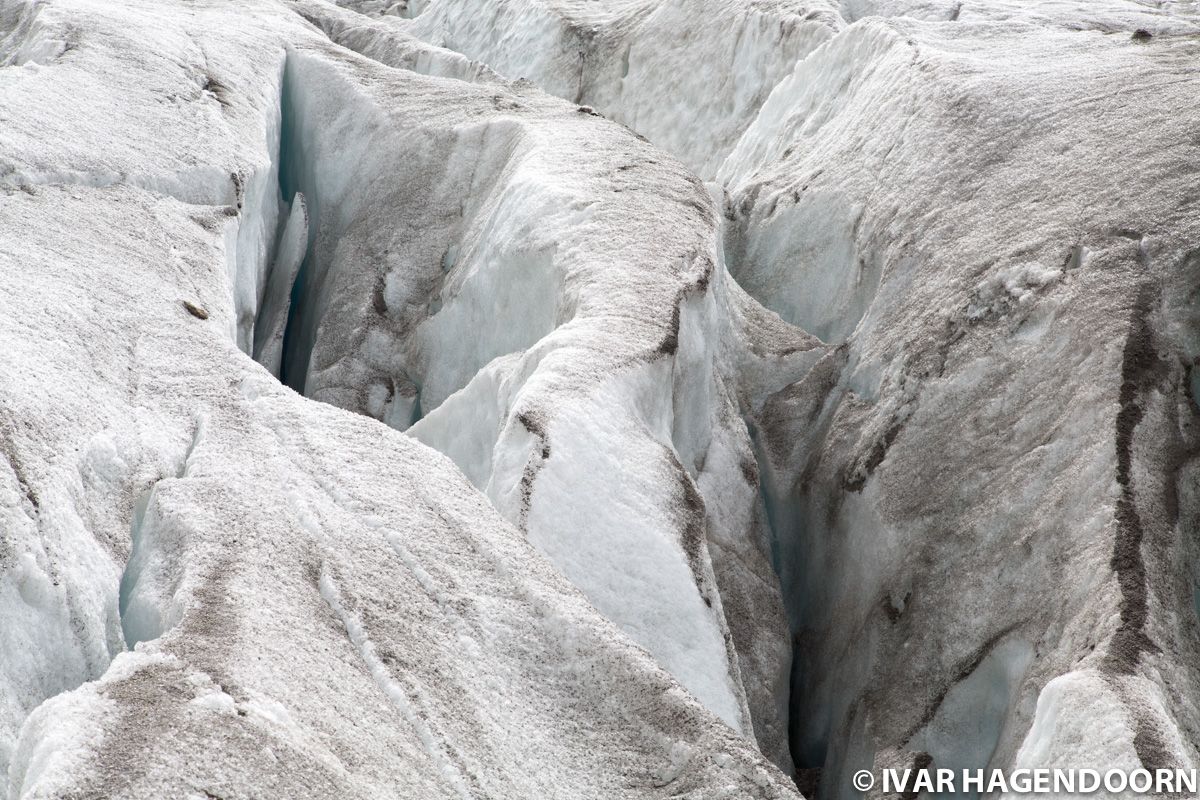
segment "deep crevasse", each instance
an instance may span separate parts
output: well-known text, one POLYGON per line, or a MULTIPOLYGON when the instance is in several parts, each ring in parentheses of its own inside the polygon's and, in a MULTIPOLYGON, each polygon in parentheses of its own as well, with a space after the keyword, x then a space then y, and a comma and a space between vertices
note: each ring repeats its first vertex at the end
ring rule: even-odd
MULTIPOLYGON (((826 770, 817 791, 832 797, 856 767, 1041 763, 1090 753, 1084 728, 1114 730, 1113 751, 1132 764, 1187 764, 1194 579, 1185 531, 1194 516, 1191 310, 1195 235, 1185 202, 1191 144, 1175 117, 1188 83, 1159 80, 1189 61, 1187 25, 1163 12, 1109 3, 1090 11, 960 3, 953 23, 867 17, 915 10, 902 3, 856 4, 850 27, 827 9, 791 29, 732 24, 697 43, 692 55, 751 31, 750 41, 784 41, 780 59, 825 41, 795 68, 772 61, 763 86, 713 93, 739 129, 696 138, 647 83, 647 37, 688 9, 629 6, 615 21, 504 4, 497 19, 547 45, 543 74, 567 97, 630 121, 661 144, 675 136, 734 153, 722 166, 700 153, 685 157, 723 179, 716 203, 677 166, 592 116, 401 35, 447 16, 436 4, 391 29, 304 1, 291 6, 362 59, 269 15, 263 29, 291 30, 293 89, 308 130, 276 124, 259 76, 283 67, 282 43, 243 74, 175 39, 197 104, 187 154, 166 136, 130 169, 121 126, 102 156, 55 144, 53 118, 5 131, 13 216, 119 195, 127 217, 97 206, 113 232, 129 217, 171 219, 173 251, 122 241, 127 260, 185 277, 153 302, 125 287, 143 318, 116 321, 150 334, 128 345, 119 324, 88 316, 97 420, 65 431, 51 451, 86 445, 79 478, 48 469, 36 436, 6 430, 13 505, 45 527, 56 561, 25 552, 9 574, 31 609, 67 574, 65 597, 94 583, 98 597, 83 603, 91 647, 118 632, 115 566, 125 557, 132 497, 171 468, 194 410, 190 402, 221 404, 209 450, 240 465, 239 436, 304 475, 320 452, 296 443, 342 417, 289 411, 267 382, 228 376, 229 398, 155 349, 180 322, 153 328, 154 310, 197 301, 231 340, 273 364, 268 341, 297 357, 285 377, 314 397, 384 420, 445 451, 492 504, 713 710, 748 732, 781 764, 787 641, 767 559, 767 518, 797 641, 791 743, 801 767, 826 770), (769 315, 726 277, 724 261, 754 296, 825 344, 769 315), (63 553, 104 565, 84 580, 61 568, 63 553), (142 413, 122 412, 124 376, 132 372, 142 413), (384 65, 473 80, 474 88, 418 78, 384 65), (263 406, 297 422, 259 435, 263 406), (1113 131, 1138 151, 1113 167, 1113 131), (155 191, 201 207, 145 206, 155 191), (461 330, 493 334, 484 344, 462 347, 461 330), (1131 205, 1130 182, 1156 187, 1131 205), (84 510, 68 523, 41 508, 84 510)), ((295 550, 310 528, 274 535, 295 510, 287 503, 239 546, 240 562, 186 561, 179 623, 142 649, 175 651, 241 677, 229 683, 229 730, 252 724, 262 677, 219 650, 200 618, 249 651, 267 646, 256 625, 308 652, 292 631, 269 628, 278 599, 261 598, 261 617, 242 614, 220 587, 261 564, 255 542, 275 543, 273 578, 312 569, 295 550)), ((4 87, 35 110, 75 59, 95 58, 94 40, 54 34, 19 50, 20 79, 4 87)), ((380 529, 357 524, 389 484, 356 494, 351 466, 340 463, 311 514, 330 517, 351 562, 380 529)), ((200 555, 233 545, 211 528, 206 508, 237 509, 234 528, 254 514, 213 469, 174 486, 200 555)), ((82 691, 61 696, 37 714, 25 751, 45 753, 46 722, 175 666, 135 655, 82 691)), ((350 648, 369 670, 418 669, 387 643, 403 620, 347 589, 343 610, 369 628, 379 663, 350 648)), ((653 740, 669 767, 656 774, 704 793, 703 747, 653 740)), ((347 441, 384 440, 386 453, 355 452, 363 462, 429 452, 377 429, 343 422, 347 441)), ((397 557, 425 597, 437 558, 419 540, 397 557)), ((458 578, 445 573, 439 596, 490 621, 486 592, 451 594, 458 578)), ((428 526, 448 512, 428 493, 402 498, 428 526)), ((394 749, 441 775, 419 736, 394 749)), ((467 711, 439 694, 431 706, 451 730, 467 711)), ((275 503, 272 471, 236 475, 275 503)), ((215 365, 227 357, 203 337, 185 339, 215 365)), ((313 585, 288 594, 303 626, 313 585)), ((483 46, 466 31, 436 33, 446 45, 483 46)), ((272 684, 303 721, 311 702, 272 684)), ((31 319, 26 294, 15 295, 12 318, 31 319)), ((18 371, 13 396, 41 397, 18 371)), ((37 403, 12 413, 42 429, 37 403)), ((268 730, 287 742, 285 717, 275 714, 268 730)), ((482 667, 434 660, 445 674, 482 667)), ((21 239, 30 252, 73 250, 21 239)), ((386 523, 415 537, 412 519, 386 523)), ((82 291, 64 306, 92 309, 82 291)), ((511 667, 535 675, 538 657, 511 667)), ((69 348, 52 356, 71 373, 69 348)))
MULTIPOLYGON (((1113 121, 1129 120, 1121 102, 1103 102, 1113 73, 1132 87, 1157 82, 1196 24, 1173 9, 1113 3, 1082 10, 1052 4, 1038 9, 995 3, 845 3, 824 34, 790 73, 765 71, 758 112, 729 118, 750 121, 714 162, 694 149, 711 129, 684 123, 678 108, 691 59, 711 56, 709 43, 679 30, 650 35, 661 9, 587 10, 569 3, 534 6, 496 1, 472 5, 432 3, 412 22, 394 23, 624 121, 719 183, 715 191, 725 219, 724 252, 731 273, 763 304, 832 345, 823 358, 803 361, 773 389, 742 403, 752 426, 797 653, 791 718, 793 754, 801 768, 826 771, 820 792, 842 793, 848 772, 864 766, 982 766, 1011 763, 1058 748, 1039 723, 1021 748, 1039 686, 1076 666, 1071 648, 1042 639, 1065 623, 1085 639, 1105 639, 1079 593, 1054 622, 1038 600, 1031 609, 1011 597, 1040 597, 1038 575, 1050 578, 1055 525, 1069 525, 1081 542, 1105 539, 1095 514, 1065 512, 1051 496, 1033 500, 1003 476, 1022 474, 1021 452, 983 428, 983 464, 949 452, 959 474, 997 477, 991 488, 1027 513, 1008 517, 970 499, 976 495, 923 488, 940 473, 929 465, 915 471, 911 453, 936 448, 927 428, 940 412, 974 418, 983 403, 1019 385, 1035 392, 1017 405, 1031 406, 1065 344, 1054 328, 1078 323, 1063 292, 1102 291, 1111 321, 1123 319, 1122 300, 1140 291, 1136 281, 1106 283, 1094 273, 1100 263, 1154 265, 1169 281, 1189 273, 1189 241, 1168 223, 1136 225, 1098 213, 1123 180, 1106 166, 1113 121), (657 89, 624 80, 657 59, 673 58, 675 99, 638 111, 657 89), (955 614, 943 588, 979 571, 1002 588, 955 614), (1055 159, 1070 147, 1072 174, 1111 177, 1047 197, 1032 176, 1060 173, 1055 159), (1031 564, 1026 577, 996 567, 1004 529, 1020 536, 1031 564), (912 634, 933 629, 946 652, 923 651, 889 679, 912 634), (1071 74, 1078 91, 1059 98, 1058 84, 1028 82, 1029 70, 1071 74), (1075 121, 1073 99, 1080 98, 1111 127, 1075 121), (962 51, 952 31, 963 31, 992 61, 978 62, 962 51), (914 692, 929 698, 914 720, 895 709, 914 692), (939 526, 964 531, 963 545, 938 542, 939 526), (1084 52, 1108 66, 1092 69, 1069 59, 1084 52), (964 400, 957 396, 973 382, 994 388, 964 400), (1036 130, 1021 120, 1022 108, 1038 109, 1036 130)), ((1112 510, 1112 501, 1094 488, 1104 415, 1064 435, 1052 421, 1055 391, 1041 391, 1050 408, 1023 411, 1050 441, 1061 435, 1059 448, 1038 453, 1050 475, 1075 458, 1087 466, 1073 502, 1112 510)), ((1182 480, 1193 433, 1188 410, 1171 429, 1157 428, 1169 444, 1145 462, 1156 476, 1141 503, 1173 505, 1156 487, 1182 480)), ((1134 718, 1142 763, 1161 763, 1147 731, 1172 727, 1152 686, 1137 678, 1119 696, 1134 718)), ((1171 322, 1172 332, 1158 344, 1176 385, 1192 373, 1188 327, 1171 322)), ((1171 218, 1178 191, 1162 188, 1135 216, 1171 218)), ((1090 581, 1109 573, 1107 561, 1082 559, 1074 567, 1090 581)), ((1084 374, 1111 369, 1113 360, 1078 350, 1084 374)), ((1146 163, 1174 147, 1168 134, 1139 148, 1146 163)), ((1077 408, 1095 409, 1094 389, 1071 384, 1077 408)), ((1119 535, 1113 557, 1122 585, 1130 574, 1119 535)), ((1158 534, 1185 529, 1177 513, 1158 534)), ((1162 567, 1171 582, 1184 566, 1162 567)), ((687 113, 708 113, 702 100, 687 113)), ((1161 97, 1159 110, 1179 101, 1161 97)))
MULTIPOLYGON (((736 412, 722 411, 716 447, 733 451, 711 457, 722 473, 704 469, 711 439, 708 408, 696 398, 712 397, 718 408, 734 401, 728 390, 713 382, 716 353, 708 341, 719 312, 709 296, 713 256, 685 255, 668 268, 682 272, 683 288, 667 273, 659 295, 661 323, 644 324, 646 345, 632 345, 629 367, 619 367, 622 356, 579 338, 588 328, 614 329, 599 299, 601 286, 620 287, 612 266, 600 272, 585 259, 591 218, 623 211, 564 197, 541 176, 564 169, 535 130, 518 127, 518 118, 459 132, 453 139, 418 131, 393 144, 385 132, 394 122, 378 120, 339 73, 309 54, 291 54, 286 82, 284 189, 306 195, 313 234, 288 328, 284 377, 310 395, 405 427, 420 412, 411 433, 454 457, 467 475, 606 612, 729 723, 750 730, 741 674, 754 675, 756 712, 765 735, 782 743, 780 678, 788 669, 782 627, 763 626, 762 590, 737 575, 757 560, 758 582, 770 574, 758 524, 754 485, 741 477, 750 449, 736 412), (593 359, 602 369, 629 372, 593 399, 564 383, 553 413, 539 410, 533 387, 554 375, 565 352, 593 359), (364 192, 356 175, 372 175, 371 159, 385 159, 396 145, 403 147, 411 177, 364 192), (704 492, 720 506, 740 495, 735 512, 723 508, 717 535, 727 562, 714 573, 709 563, 704 492), (409 203, 421 215, 380 237, 357 221, 409 203), (363 127, 363 156, 354 159, 329 147, 326 136, 344 124, 363 127), (614 436, 650 466, 643 478, 628 472, 628 460, 615 461, 614 436), (733 580, 726 602, 742 616, 730 640, 716 583, 733 580), (425 185, 432 173, 437 194, 411 199, 390 194, 390 185, 425 185), (633 439, 612 427, 630 428, 613 409, 636 408, 633 439), (627 476, 611 489, 590 479, 623 469, 627 476), (460 339, 463 329, 480 331, 475 352, 460 339), (344 108, 316 105, 317 99, 340 95, 344 108), (746 651, 746 673, 738 673, 737 637, 746 651), (338 197, 352 186, 359 194, 350 207, 338 197), (305 119, 346 120, 307 128, 305 119)), ((597 124, 569 110, 563 118, 577 126, 597 124)), ((709 215, 706 195, 697 193, 693 208, 709 215)), ((392 220, 414 213, 390 210, 392 220)))

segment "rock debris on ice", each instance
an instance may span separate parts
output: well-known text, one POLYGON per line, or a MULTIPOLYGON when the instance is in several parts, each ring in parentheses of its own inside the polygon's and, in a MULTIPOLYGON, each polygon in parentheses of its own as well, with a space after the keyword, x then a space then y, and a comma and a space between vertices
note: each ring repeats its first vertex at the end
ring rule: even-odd
POLYGON ((855 796, 848 776, 859 768, 1191 767, 1200 762, 1197 453, 1200 446, 1200 140, 1196 132, 1200 17, 1190 2, 953 0, 247 0, 0 0, 0 421, 0 794, 21 798, 778 798, 855 796))

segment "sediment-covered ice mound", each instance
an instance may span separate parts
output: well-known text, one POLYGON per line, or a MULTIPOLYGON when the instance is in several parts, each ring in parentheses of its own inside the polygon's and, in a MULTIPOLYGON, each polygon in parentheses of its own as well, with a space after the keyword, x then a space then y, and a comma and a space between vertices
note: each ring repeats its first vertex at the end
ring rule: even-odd
POLYGON ((1189 3, 854 2, 437 0, 425 2, 0 0, 0 430, 0 783, 11 797, 783 798, 856 796, 848 776, 859 768, 1190 767, 1200 761, 1196 525, 1200 254, 1196 117, 1200 25, 1189 3))

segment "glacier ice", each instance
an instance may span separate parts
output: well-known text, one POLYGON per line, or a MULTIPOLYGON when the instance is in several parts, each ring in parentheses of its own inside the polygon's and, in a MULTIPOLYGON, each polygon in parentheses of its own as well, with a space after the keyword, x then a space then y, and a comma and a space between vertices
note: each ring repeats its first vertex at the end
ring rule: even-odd
MULTIPOLYGON (((713 713, 749 733, 748 703, 704 542, 704 503, 671 445, 672 393, 646 379, 673 369, 670 360, 634 375, 615 416, 655 427, 628 436, 653 455, 646 492, 677 486, 633 539, 652 549, 643 562, 656 597, 612 594, 612 616, 645 641, 711 712, 604 619, 440 455, 402 434, 291 393, 245 356, 253 354, 311 396, 344 406, 370 401, 374 380, 417 374, 419 397, 435 408, 497 354, 528 348, 561 326, 550 270, 590 270, 596 282, 609 256, 582 251, 630 212, 590 207, 589 174, 649 150, 626 132, 528 90, 428 77, 337 48, 287 7, 265 1, 242 12, 239 37, 222 37, 214 8, 160 19, 81 0, 39 12, 44 23, 70 18, 81 63, 28 70, 2 102, 20 120, 5 130, 4 262, 30 277, 11 303, 5 336, 21 367, 8 376, 8 397, 42 407, 26 414, 6 447, 18 499, 7 507, 41 532, 15 539, 14 608, 5 612, 6 636, 39 642, 4 668, 4 765, 14 797, 97 791, 141 797, 200 790, 226 794, 236 775, 274 796, 379 796, 394 774, 407 775, 406 796, 522 796, 641 795, 659 783, 698 797, 717 785, 772 797, 789 795, 788 780, 713 713), (433 246, 434 282, 458 267, 442 319, 414 333, 405 324, 433 317, 400 248, 379 281, 354 281, 360 234, 411 248, 433 246), (572 264, 533 257, 520 241, 495 251, 538 211, 565 199, 564 229, 593 213, 610 222, 578 237, 572 264), (72 136, 55 137, 55 101, 88 95, 79 126, 112 126, 118 145, 93 156, 72 136), (489 326, 499 337, 527 320, 520 303, 539 291, 550 313, 514 339, 466 341, 445 322, 489 326), (156 86, 178 80, 170 96, 197 109, 132 123, 141 105, 157 106, 156 86), (531 267, 502 312, 485 302, 488 279, 531 267), (571 134, 558 129, 595 129, 606 148, 558 153, 571 134), (49 457, 102 439, 107 451, 78 457, 101 475, 49 457), (197 747, 213 755, 199 772, 163 768, 197 747), (101 387, 47 408, 39 401, 71 383, 101 387), (447 233, 405 240, 441 214, 447 233), (372 331, 355 313, 382 307, 385 324, 372 331), (31 333, 40 325, 73 327, 48 341, 31 333), (489 197, 487 186, 525 187, 525 195, 489 197), (400 163, 412 167, 411 181, 392 174, 400 163), (30 366, 53 362, 50 380, 30 366)), ((641 320, 591 311, 602 340, 591 369, 618 370, 621 359, 670 339, 681 290, 709 270, 666 249, 650 279, 613 300, 641 300, 663 318, 641 320)), ((675 182, 693 246, 715 247, 704 189, 674 166, 657 174, 675 182)), ((507 409, 505 419, 527 433, 538 412, 507 409)), ((600 560, 596 601, 621 572, 600 560)), ((511 429, 510 463, 531 450, 511 429)), ((626 247, 656 252, 635 228, 626 247)), ((521 491, 520 473, 497 495, 521 491)), ((582 405, 603 400, 576 389, 582 405)))
POLYGON ((1189 767, 1198 762, 1197 485, 1200 246, 1193 105, 1199 19, 1190 2, 954 0, 538 0, 254 0, 234 6, 187 0, 0 0, 0 322, 0 793, 21 797, 792 797, 849 798, 855 769, 1078 766, 1189 767))

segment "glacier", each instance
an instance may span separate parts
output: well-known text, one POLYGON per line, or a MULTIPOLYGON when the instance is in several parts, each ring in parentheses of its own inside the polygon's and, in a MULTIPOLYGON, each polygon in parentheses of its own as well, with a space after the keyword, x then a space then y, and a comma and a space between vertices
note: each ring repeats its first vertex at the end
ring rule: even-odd
POLYGON ((1200 225, 1195 111, 1200 15, 1195 3, 1122 0, 709 0, 0 0, 0 343, 0 793, 8 797, 853 798, 857 770, 1096 767, 1192 769, 1200 762, 1200 562, 1193 534, 1200 519, 1200 225))

